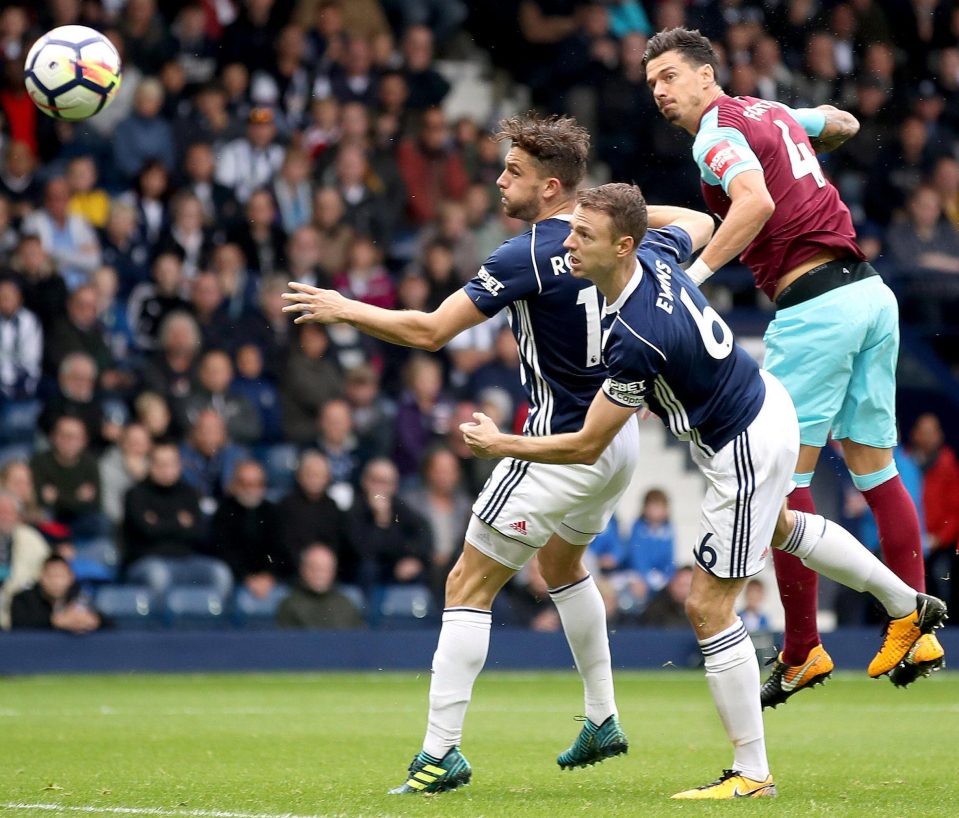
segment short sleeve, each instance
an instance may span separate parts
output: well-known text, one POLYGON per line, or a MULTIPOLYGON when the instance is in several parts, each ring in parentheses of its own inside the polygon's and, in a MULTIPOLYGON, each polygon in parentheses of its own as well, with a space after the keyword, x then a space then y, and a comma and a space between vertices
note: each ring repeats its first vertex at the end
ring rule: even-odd
POLYGON ((603 352, 604 362, 607 366, 608 376, 602 385, 601 389, 606 398, 615 404, 627 408, 639 409, 646 401, 647 390, 651 388, 653 380, 659 369, 658 364, 640 340, 633 337, 621 318, 617 318, 609 332, 603 352))
POLYGON ((518 301, 538 292, 539 284, 532 264, 529 235, 527 234, 506 242, 490 255, 474 277, 464 286, 464 290, 476 307, 487 316, 492 316, 513 302, 518 301))
POLYGON ((678 263, 685 263, 690 257, 693 251, 691 238, 685 230, 675 225, 671 225, 667 227, 649 230, 640 246, 640 250, 647 245, 651 245, 661 255, 664 251, 674 257, 678 263))
POLYGON ((783 105, 781 107, 789 113, 804 130, 809 137, 814 138, 820 136, 826 124, 826 117, 824 112, 814 108, 807 108, 793 109, 783 105))
POLYGON ((703 180, 709 185, 720 185, 727 194, 729 185, 736 176, 748 170, 762 170, 761 164, 741 131, 729 126, 709 126, 700 131, 694 143, 694 157, 699 167, 703 180))

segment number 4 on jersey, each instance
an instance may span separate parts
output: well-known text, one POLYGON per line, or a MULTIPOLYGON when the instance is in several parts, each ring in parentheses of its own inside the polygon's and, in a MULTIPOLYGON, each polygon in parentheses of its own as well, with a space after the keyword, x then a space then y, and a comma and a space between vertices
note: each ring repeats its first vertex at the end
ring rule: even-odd
POLYGON ((826 183, 821 167, 815 155, 811 153, 806 144, 794 142, 790 134, 788 125, 782 121, 777 119, 773 122, 780 128, 789 158, 794 178, 798 180, 807 175, 811 175, 819 188, 825 187, 826 183))

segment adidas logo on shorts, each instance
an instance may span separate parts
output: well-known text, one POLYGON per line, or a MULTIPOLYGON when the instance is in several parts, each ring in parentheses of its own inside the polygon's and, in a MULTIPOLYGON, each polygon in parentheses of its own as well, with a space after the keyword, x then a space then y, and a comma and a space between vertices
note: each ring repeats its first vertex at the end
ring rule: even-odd
POLYGON ((526 521, 521 520, 510 524, 509 528, 525 536, 528 534, 527 529, 527 525, 526 521))

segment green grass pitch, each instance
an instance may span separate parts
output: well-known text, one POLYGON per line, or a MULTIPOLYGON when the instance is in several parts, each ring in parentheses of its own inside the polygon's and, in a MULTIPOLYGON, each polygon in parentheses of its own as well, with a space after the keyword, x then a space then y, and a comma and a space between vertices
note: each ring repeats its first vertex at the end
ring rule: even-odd
POLYGON ((476 685, 463 748, 475 771, 471 787, 434 797, 386 797, 385 790, 400 783, 423 734, 428 674, 291 674, 175 676, 68 676, 0 679, 0 817, 152 815, 192 818, 278 818, 282 816, 414 816, 487 818, 740 815, 813 816, 959 816, 959 778, 954 761, 959 734, 959 675, 942 673, 905 691, 860 675, 842 675, 766 715, 768 750, 781 796, 744 803, 670 803, 670 793, 714 779, 732 758, 701 673, 664 671, 618 674, 618 701, 631 744, 630 755, 587 769, 561 772, 553 759, 577 734, 582 690, 575 674, 485 674, 476 685))

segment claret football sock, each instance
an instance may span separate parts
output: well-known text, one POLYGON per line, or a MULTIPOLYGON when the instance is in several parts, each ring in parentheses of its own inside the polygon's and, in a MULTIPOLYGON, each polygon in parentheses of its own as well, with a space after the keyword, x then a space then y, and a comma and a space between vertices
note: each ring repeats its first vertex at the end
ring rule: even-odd
POLYGON ((557 609, 577 668, 583 680, 586 717, 596 725, 602 725, 609 716, 617 713, 614 697, 614 689, 606 620, 606 609, 600 592, 590 574, 583 579, 570 585, 550 590, 549 594, 557 609))
POLYGON ((443 758, 451 748, 460 744, 466 712, 470 701, 473 684, 484 666, 488 651, 492 616, 490 611, 460 607, 445 609, 437 648, 434 654, 429 698, 430 704, 427 731, 423 746, 425 752, 436 758, 443 758))
POLYGON ((719 633, 699 642, 705 661, 706 677, 718 712, 734 749, 734 760, 731 768, 753 780, 764 781, 770 774, 766 755, 760 695, 760 675, 754 647, 741 619, 737 617, 733 625, 719 633))
MULTIPOLYGON (((821 641, 817 625, 818 575, 793 556, 774 548, 773 558, 777 582, 785 616, 785 631, 782 658, 785 664, 794 666, 803 664, 809 654, 821 641)), ((798 486, 788 497, 789 509, 814 514, 815 508, 810 486, 798 486)))
POLYGON ((867 591, 877 598, 892 618, 904 617, 916 608, 916 591, 912 589, 884 565, 845 529, 819 516, 797 512, 794 529, 781 548, 801 559, 806 566, 831 579, 857 591, 867 591))
POLYGON ((907 584, 920 592, 925 592, 925 574, 920 527, 915 506, 899 475, 895 475, 891 478, 862 492, 870 507, 876 520, 883 560, 889 568, 907 584))

